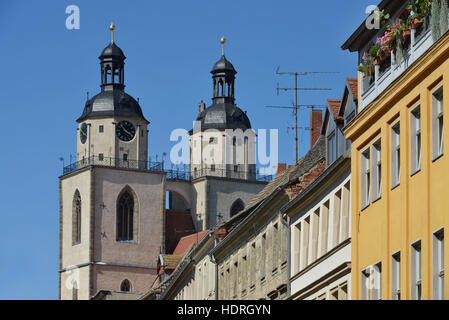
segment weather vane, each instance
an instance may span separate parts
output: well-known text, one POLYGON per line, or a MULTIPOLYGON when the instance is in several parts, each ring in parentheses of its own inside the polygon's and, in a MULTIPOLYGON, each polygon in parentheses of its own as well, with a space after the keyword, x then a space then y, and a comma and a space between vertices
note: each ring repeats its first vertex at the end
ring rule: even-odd
POLYGON ((223 36, 220 40, 220 42, 222 45, 222 54, 224 57, 224 46, 226 42, 226 40, 223 36))
POLYGON ((113 22, 111 22, 111 26, 110 24, 109 28, 111 32, 111 43, 115 42, 114 41, 114 36, 115 26, 113 22))

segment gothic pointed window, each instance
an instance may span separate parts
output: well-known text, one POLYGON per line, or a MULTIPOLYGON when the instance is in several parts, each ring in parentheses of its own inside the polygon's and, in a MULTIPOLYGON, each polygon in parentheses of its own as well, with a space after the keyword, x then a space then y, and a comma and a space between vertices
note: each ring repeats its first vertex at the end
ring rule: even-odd
POLYGON ((242 200, 241 199, 237 199, 232 205, 230 211, 230 217, 234 216, 236 214, 244 209, 244 205, 242 200))
POLYGON ((76 190, 73 200, 72 209, 72 245, 80 244, 81 240, 81 199, 80 194, 78 190, 76 190))
POLYGON ((120 197, 118 201, 117 208, 117 241, 129 241, 133 240, 134 206, 134 201, 132 196, 129 191, 125 191, 120 197))
POLYGON ((126 280, 123 280, 120 286, 120 291, 128 292, 131 291, 131 284, 129 280, 128 279, 124 279, 126 280))

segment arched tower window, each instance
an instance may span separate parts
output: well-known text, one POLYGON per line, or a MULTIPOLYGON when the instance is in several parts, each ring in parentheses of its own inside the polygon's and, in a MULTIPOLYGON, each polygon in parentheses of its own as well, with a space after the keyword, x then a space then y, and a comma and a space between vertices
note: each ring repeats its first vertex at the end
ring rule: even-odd
POLYGON ((232 205, 230 211, 230 217, 234 216, 236 214, 244 209, 244 204, 242 200, 241 199, 237 199, 232 205))
POLYGON ((117 241, 129 241, 133 240, 134 224, 134 198, 128 190, 121 194, 118 200, 117 207, 117 241))
POLYGON ((122 281, 120 287, 120 291, 129 292, 131 291, 131 284, 129 280, 127 279, 126 279, 122 281))
POLYGON ((72 206, 72 245, 80 244, 81 240, 81 198, 80 194, 78 190, 76 190, 74 196, 72 206))
POLYGON ((220 79, 218 82, 218 96, 222 97, 223 95, 224 97, 224 88, 223 81, 220 79))

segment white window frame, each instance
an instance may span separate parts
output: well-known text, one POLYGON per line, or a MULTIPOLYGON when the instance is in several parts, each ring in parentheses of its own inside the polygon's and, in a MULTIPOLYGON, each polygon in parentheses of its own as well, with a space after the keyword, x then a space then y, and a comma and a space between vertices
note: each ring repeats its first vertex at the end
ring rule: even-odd
POLYGON ((421 159, 422 147, 421 124, 421 106, 417 104, 410 112, 410 141, 411 147, 410 145, 411 175, 412 175, 421 170, 421 159))
POLYGON ((391 171, 391 176, 392 188, 394 188, 400 184, 400 128, 400 121, 396 121, 391 127, 391 156, 392 160, 391 171))
POLYGON ((373 201, 375 201, 381 198, 381 183, 382 179, 381 160, 381 139, 378 139, 377 141, 373 143, 372 148, 372 159, 373 157, 372 166, 372 182, 373 184, 372 189, 373 197, 373 201))
POLYGON ((422 249, 421 240, 419 240, 414 242, 411 246, 411 300, 422 300, 422 249))
POLYGON ((394 253, 391 258, 392 264, 392 281, 391 286, 392 290, 391 295, 392 300, 400 300, 401 294, 401 254, 399 250, 398 252, 394 253))
POLYGON ((370 153, 370 149, 369 147, 364 150, 363 150, 361 154, 362 168, 362 193, 361 191, 362 197, 362 209, 368 207, 371 201, 371 184, 370 153))
POLYGON ((444 124, 443 120, 444 104, 444 99, 443 88, 444 87, 440 86, 432 92, 432 150, 433 160, 437 159, 443 155, 444 135, 444 124))
POLYGON ((433 233, 433 294, 433 300, 444 300, 444 228, 440 228, 440 229, 433 233))

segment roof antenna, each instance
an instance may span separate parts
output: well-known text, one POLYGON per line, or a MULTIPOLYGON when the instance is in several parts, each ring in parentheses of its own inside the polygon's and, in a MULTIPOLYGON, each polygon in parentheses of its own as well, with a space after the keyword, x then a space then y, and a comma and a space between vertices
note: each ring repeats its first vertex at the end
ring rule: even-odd
POLYGON ((87 96, 87 100, 89 100, 89 92, 87 90, 86 94, 87 96))

